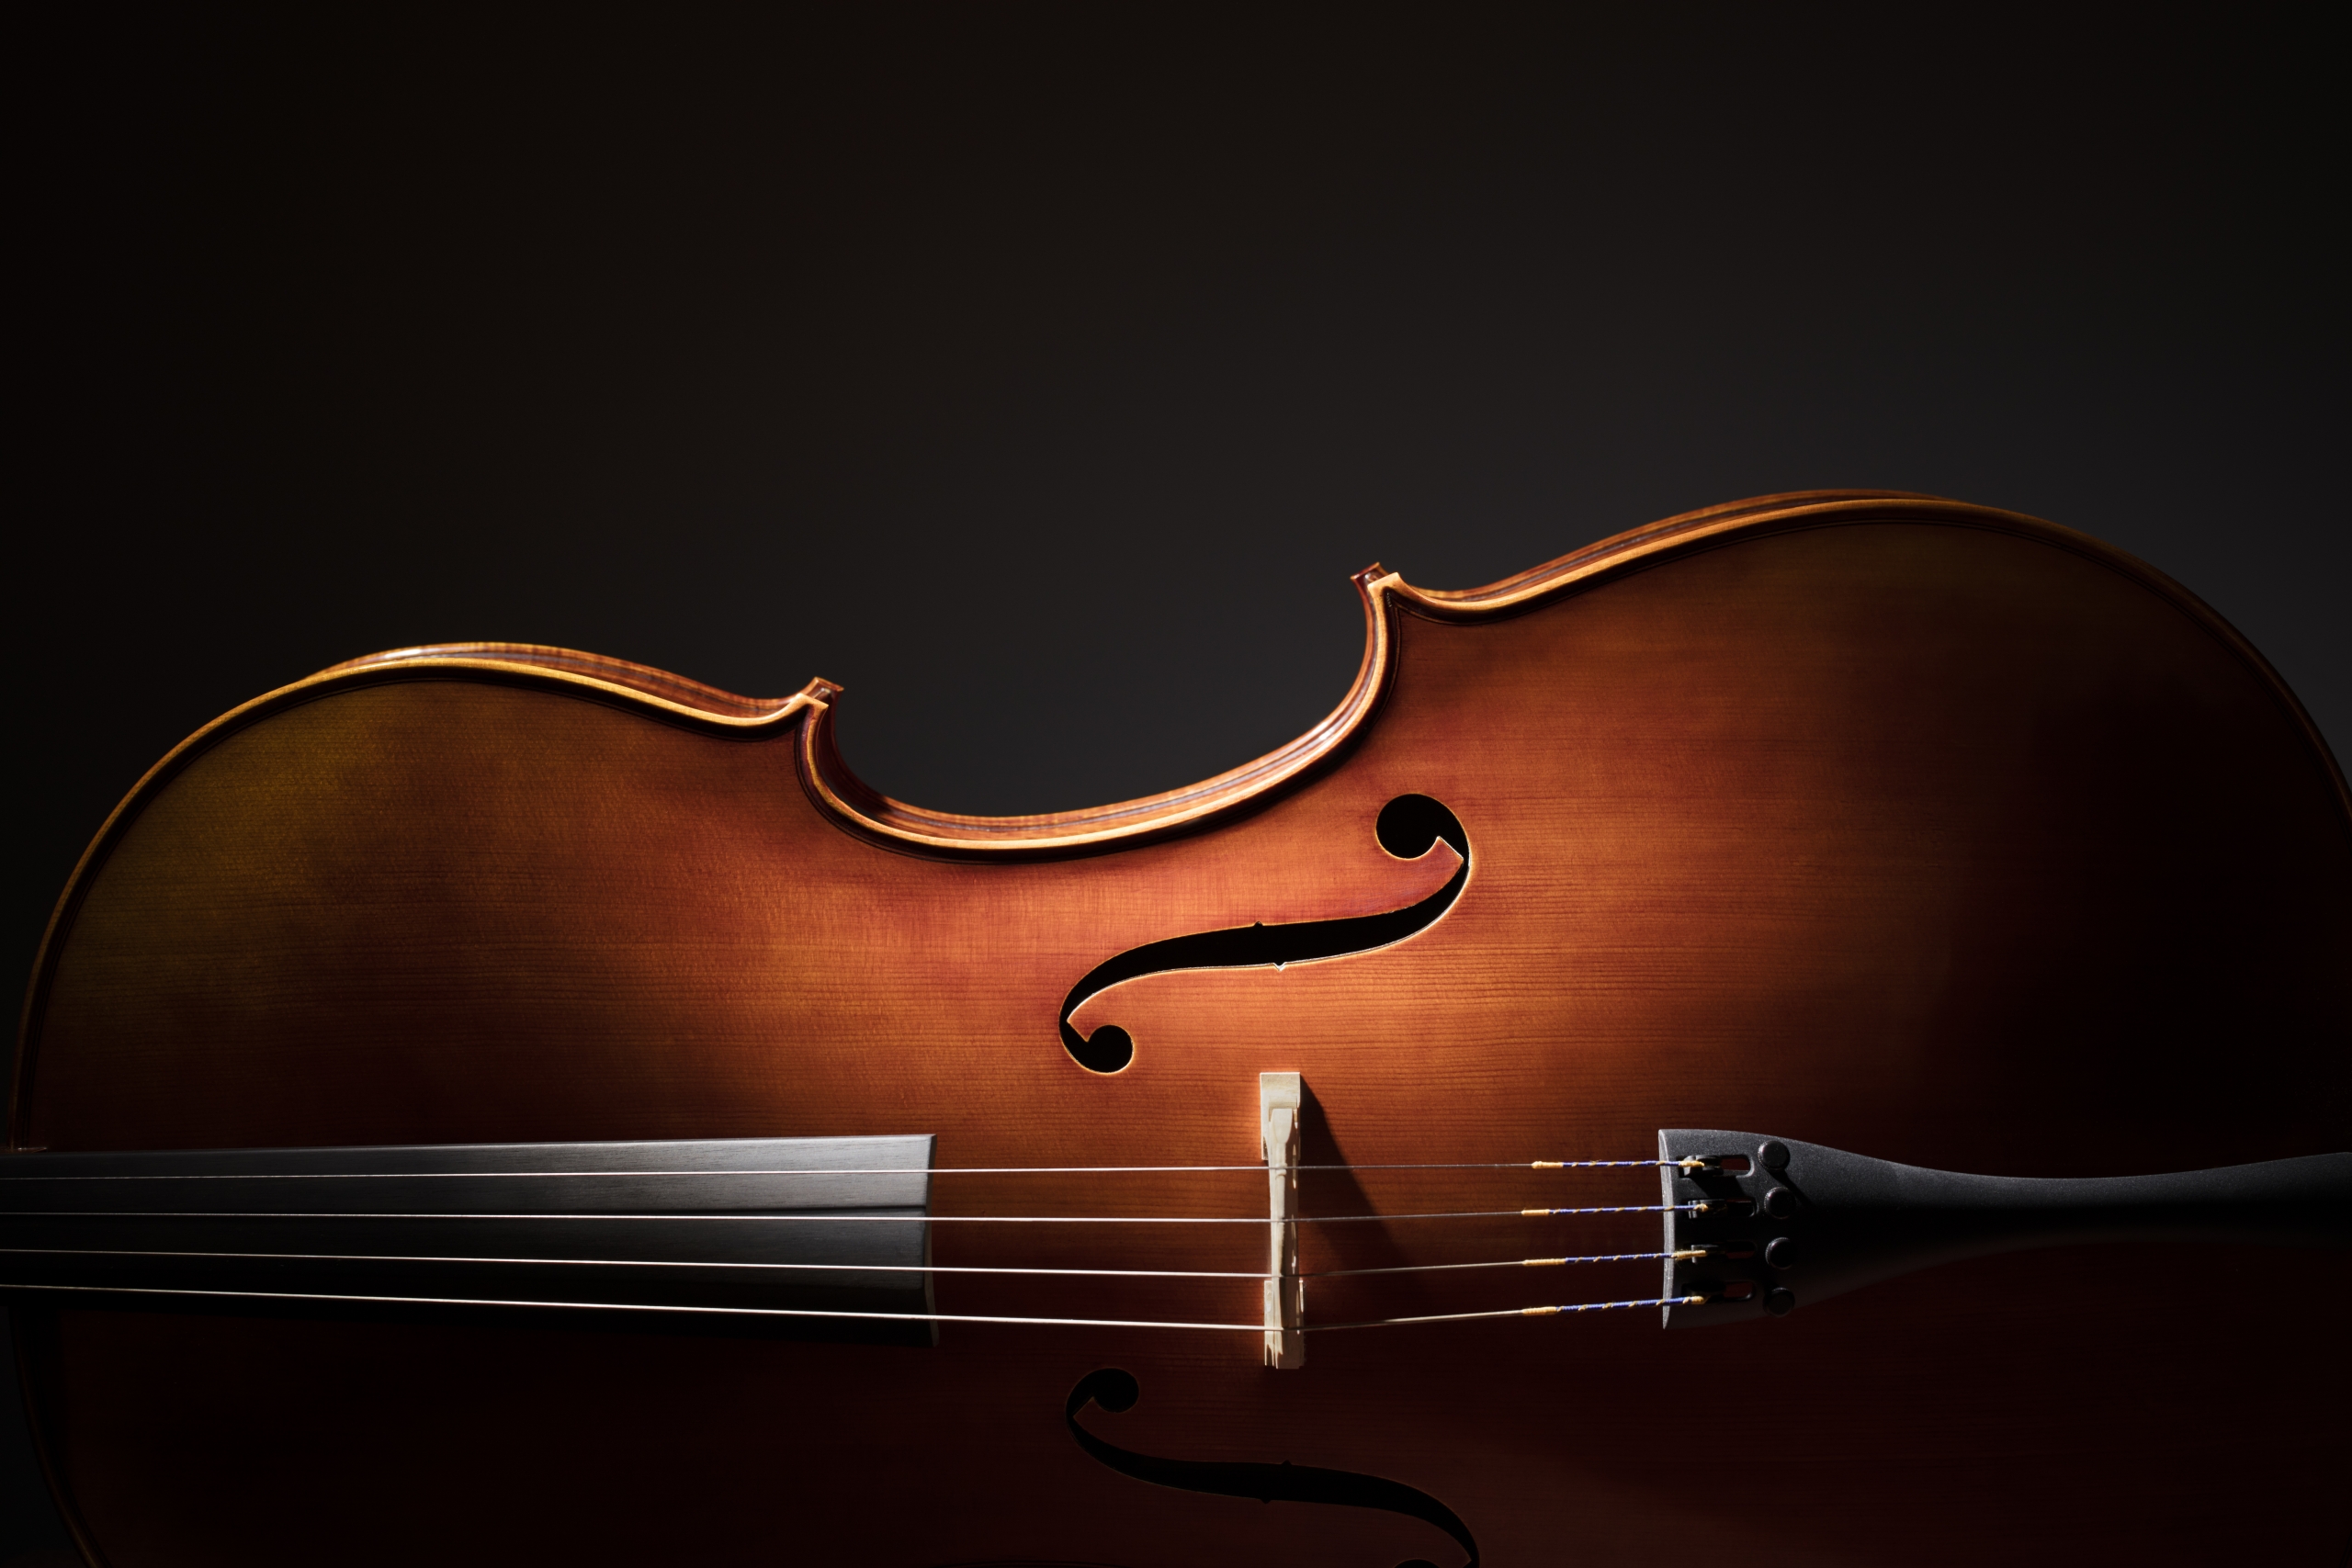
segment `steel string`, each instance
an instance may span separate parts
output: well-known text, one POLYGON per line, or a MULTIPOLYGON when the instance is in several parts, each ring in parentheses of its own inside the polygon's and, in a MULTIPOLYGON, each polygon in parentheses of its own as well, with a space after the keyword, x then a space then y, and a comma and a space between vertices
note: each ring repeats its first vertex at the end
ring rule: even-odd
MULTIPOLYGON (((1023 1224, 1229 1224, 1261 1226, 1272 1223, 1267 1216, 976 1215, 837 1213, 790 1214, 758 1213, 528 1213, 321 1211, 74 1211, 0 1209, 0 1218, 153 1219, 156 1218, 293 1219, 351 1221, 391 1219, 456 1222, 485 1220, 672 1223, 1023 1224)), ((1533 1218, 1602 1214, 1685 1213, 1700 1208, 1699 1202, 1667 1205, 1626 1205, 1344 1215, 1305 1215, 1279 1223, 1306 1224, 1498 1217, 1533 1218)))
MULTIPOLYGON (((951 1168, 727 1168, 691 1170, 421 1171, 146 1173, 0 1173, 0 1187, 10 1181, 103 1181, 426 1179, 689 1177, 795 1177, 1171 1173, 1267 1172, 1270 1168, 1261 1162, 1238 1165, 1065 1166, 951 1168)), ((1300 1172, 1376 1170, 1542 1170, 1675 1168, 1681 1161, 1636 1160, 1390 1163, 1297 1165, 1281 1168, 1300 1172)))
MULTIPOLYGON (((300 1301, 406 1305, 520 1308, 598 1312, 662 1313, 729 1317, 815 1318, 884 1321, 1221 1331, 1264 1335, 1264 1323, 1244 1324, 940 1314, 910 1314, 844 1310, 727 1307, 474 1298, 365 1295, 145 1287, 40 1284, 11 1286, 7 1289, 74 1293, 300 1301)), ((1540 1316, 1655 1306, 1702 1304, 1708 1298, 1698 1295, 1368 1320, 1348 1324, 1303 1325, 1306 1333, 1485 1318, 1540 1316)))

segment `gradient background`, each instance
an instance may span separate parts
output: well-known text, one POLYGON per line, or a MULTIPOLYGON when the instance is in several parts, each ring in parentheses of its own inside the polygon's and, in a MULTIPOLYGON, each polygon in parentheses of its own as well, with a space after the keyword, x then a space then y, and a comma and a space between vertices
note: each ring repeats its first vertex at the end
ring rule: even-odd
MULTIPOLYGON (((2109 538, 2181 579, 2265 649, 2341 751, 2351 735, 2343 59, 2319 13, 1904 13, 1673 7, 1655 22, 1507 9, 873 8, 741 26, 563 11, 433 17, 405 5, 359 18, 107 16, 16 39, 15 495, 6 590, 16 743, 5 937, 21 974, 76 854, 144 766, 222 709, 335 660, 406 643, 494 637, 591 649, 763 696, 835 678, 844 752, 873 785, 931 807, 996 814, 1093 805, 1193 782, 1291 739, 1338 701, 1362 649, 1349 571, 1377 558, 1425 587, 1471 587, 1676 511, 1789 488, 1883 485, 2019 509, 2109 538)), ((0 1562, 62 1542, 0 1387, 0 1562)))

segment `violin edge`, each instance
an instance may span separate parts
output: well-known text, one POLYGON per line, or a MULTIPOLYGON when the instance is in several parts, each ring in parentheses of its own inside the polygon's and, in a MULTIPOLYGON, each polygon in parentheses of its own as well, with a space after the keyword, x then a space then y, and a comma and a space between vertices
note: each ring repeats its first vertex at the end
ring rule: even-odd
POLYGON ((1920 522, 1984 528, 2031 538, 2106 565, 2171 602, 2233 649, 2278 697, 2322 760, 2349 816, 2352 800, 2342 768, 2300 701, 2258 650, 2210 605, 2158 569, 2104 541, 2034 516, 1917 492, 1880 490, 1810 490, 1756 497, 1694 510, 1619 533, 1488 584, 1464 590, 1422 589, 1376 562, 1351 576, 1366 615, 1366 642, 1356 676, 1336 706, 1301 735, 1266 753, 1198 782, 1132 799, 1058 812, 994 816, 940 811, 888 796, 859 779, 840 753, 830 712, 843 686, 819 676, 787 697, 748 697, 651 666, 580 650, 508 641, 413 645, 349 659, 239 705, 189 736, 134 785, 92 841, 101 842, 124 809, 161 783, 194 751, 271 711, 350 685, 439 676, 548 684, 687 725, 750 738, 800 724, 799 761, 803 784, 820 807, 854 835, 917 853, 989 860, 1096 853, 1204 827, 1257 806, 1336 760, 1378 708, 1393 670, 1393 614, 1458 623, 1509 617, 1671 557, 1739 537, 1867 522, 1920 522))
POLYGON ((788 717, 812 701, 825 701, 842 688, 819 677, 787 698, 746 697, 664 670, 607 656, 546 645, 503 642, 464 642, 411 646, 366 655, 331 666, 296 685, 367 671, 398 669, 504 669, 552 673, 576 683, 645 701, 684 717, 737 728, 764 727, 788 717))
POLYGON ((935 811, 888 797, 856 779, 833 742, 829 690, 801 731, 800 763, 804 786, 838 825, 862 838, 914 853, 989 860, 1099 853, 1205 828, 1262 807, 1340 761, 1381 705, 1393 673, 1396 615, 1459 624, 1508 618, 1644 569, 1733 540, 1824 526, 1907 522, 1980 528, 2027 538, 2094 561, 2158 595, 2224 644, 2274 696, 2314 753, 2352 832, 2352 793, 2342 767, 2300 699, 2262 653, 2209 604, 2150 563, 2092 536, 2028 514, 1916 492, 1877 490, 1815 490, 1778 493, 1695 510, 1622 532, 1483 587, 1452 591, 1421 589, 1376 562, 1351 575, 1366 615, 1365 647, 1355 679, 1336 707, 1302 735, 1270 752, 1192 785, 1108 805, 1051 814, 992 817, 935 811))
POLYGON ((1103 854, 1204 829, 1267 807, 1341 761, 1382 705, 1393 678, 1396 617, 1406 614, 1454 624, 1509 618, 1646 568, 1739 539, 1822 527, 1882 523, 1918 523, 1984 529, 2032 540, 2102 565, 2162 598, 2224 645, 2254 673, 2303 738, 2332 788, 2345 830, 2352 834, 2352 795, 2343 769, 2306 709, 2268 660, 2215 609, 2161 570, 2103 540, 2030 515, 1911 491, 1817 489, 1758 497, 1695 510, 1620 533, 1478 589, 1421 590, 1376 563, 1351 575, 1366 615, 1366 643, 1356 677, 1337 706, 1301 736, 1264 755, 1192 785, 1109 805, 1034 816, 987 817, 934 811, 888 797, 858 780, 839 753, 830 716, 841 685, 818 677, 786 698, 749 698, 655 668, 602 655, 531 644, 486 642, 409 646, 349 660, 244 702, 189 735, 148 770, 108 814, 68 875, 37 951, 19 1015, 6 1145, 15 1149, 35 1022, 60 944, 95 874, 147 802, 213 744, 277 712, 347 690, 414 680, 459 679, 548 690, 616 706, 707 734, 763 740, 796 728, 797 772, 816 809, 842 830, 888 850, 931 858, 1001 862, 1103 854))
MULTIPOLYGON (((1917 502, 1974 514, 1987 510, 1915 492, 1869 490, 1821 490, 1786 492, 1709 506, 1624 531, 1482 587, 1454 591, 1420 589, 1376 561, 1350 576, 1366 615, 1365 645, 1356 676, 1336 706, 1301 735, 1269 752, 1194 784, 1105 806, 1037 815, 986 816, 936 811, 883 795, 854 777, 833 742, 830 712, 815 715, 801 742, 803 784, 843 826, 862 837, 919 853, 990 859, 1100 852, 1200 829, 1262 806, 1340 760, 1385 697, 1392 671, 1395 612, 1458 622, 1500 617, 1532 609, 1616 567, 1650 558, 1681 543, 1823 508, 1917 502)), ((1989 513, 2042 530, 2055 526, 2016 514, 1989 513)))

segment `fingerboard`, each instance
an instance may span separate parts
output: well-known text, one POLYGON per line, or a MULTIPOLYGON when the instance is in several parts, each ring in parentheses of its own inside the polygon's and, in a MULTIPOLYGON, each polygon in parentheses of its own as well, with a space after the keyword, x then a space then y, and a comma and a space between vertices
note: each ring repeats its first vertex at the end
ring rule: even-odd
POLYGON ((662 1329, 707 1325, 790 1337, 933 1343, 928 1222, 933 1138, 908 1136, 25 1154, 0 1156, 0 1287, 85 1305, 294 1311, 362 1308, 634 1319, 662 1329))

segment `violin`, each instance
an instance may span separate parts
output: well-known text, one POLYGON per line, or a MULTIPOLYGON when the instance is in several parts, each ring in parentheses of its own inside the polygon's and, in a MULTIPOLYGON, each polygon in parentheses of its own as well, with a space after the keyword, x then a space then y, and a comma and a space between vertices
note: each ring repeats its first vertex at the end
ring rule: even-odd
POLYGON ((1835 491, 1746 501, 1638 528, 1480 590, 1435 592, 1367 568, 1363 663, 1331 716, 1284 748, 1194 786, 1080 812, 994 819, 920 809, 860 784, 833 745, 834 684, 762 701, 600 656, 503 643, 408 648, 345 663, 237 707, 165 756, 106 822, 61 897, 26 1002, 0 1174, 0 1269, 46 1474, 91 1563, 701 1562, 1057 1565, 2337 1562, 2347 1542, 2352 1269, 2352 805, 2326 744, 2260 654, 2187 591, 2110 546, 2019 514, 1908 494, 1835 491))

